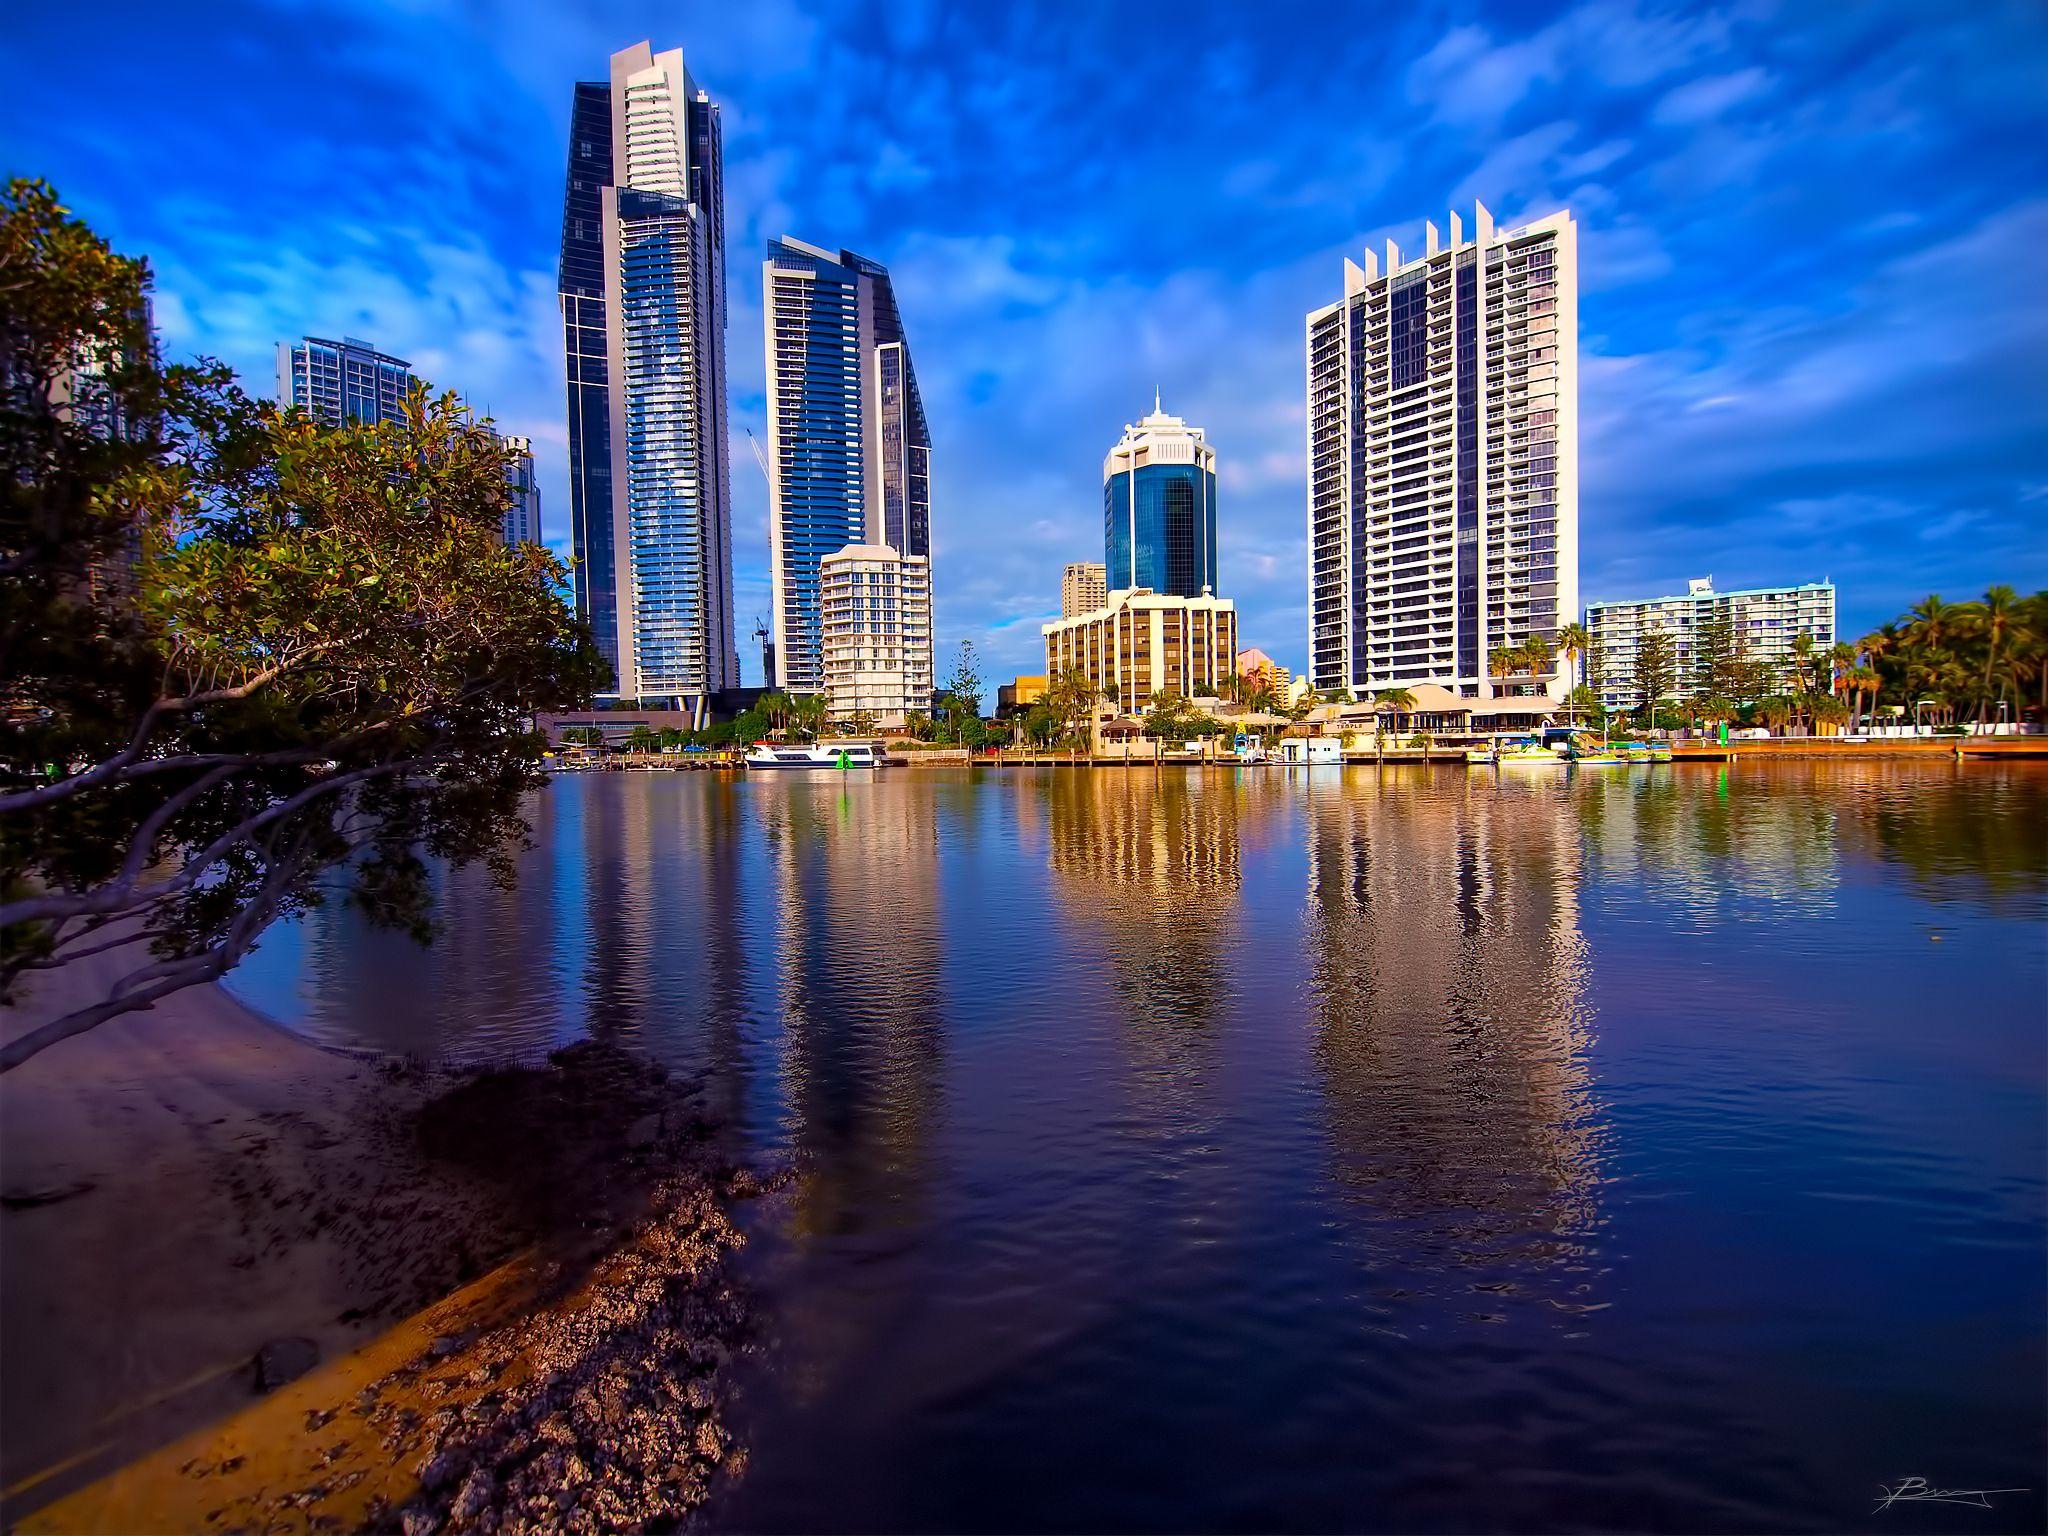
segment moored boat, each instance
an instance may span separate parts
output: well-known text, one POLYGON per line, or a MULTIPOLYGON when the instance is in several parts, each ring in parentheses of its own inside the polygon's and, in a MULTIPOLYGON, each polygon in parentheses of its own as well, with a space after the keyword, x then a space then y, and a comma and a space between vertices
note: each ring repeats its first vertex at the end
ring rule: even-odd
POLYGON ((1498 755, 1492 746, 1473 746, 1465 749, 1465 757, 1468 765, 1476 767, 1495 766, 1498 761, 1498 755))
POLYGON ((881 768, 888 761, 879 745, 867 742, 814 743, 760 742, 750 748, 743 760, 747 769, 791 770, 833 769, 837 770, 881 768))
POLYGON ((1498 750, 1498 760, 1503 767, 1560 766, 1566 761, 1557 751, 1534 740, 1503 744, 1498 750))

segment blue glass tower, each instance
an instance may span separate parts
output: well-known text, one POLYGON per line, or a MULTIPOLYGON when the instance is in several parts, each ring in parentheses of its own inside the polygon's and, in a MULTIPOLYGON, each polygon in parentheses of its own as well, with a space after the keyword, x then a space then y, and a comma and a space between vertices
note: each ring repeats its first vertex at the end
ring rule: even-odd
POLYGON ((1216 484, 1215 456, 1202 431, 1161 410, 1155 399, 1155 412, 1126 430, 1104 461, 1105 551, 1109 589, 1147 588, 1161 594, 1196 597, 1217 592, 1216 484))
POLYGON ((611 473, 610 396, 607 353, 602 189, 612 182, 612 121, 610 88, 607 82, 577 83, 571 117, 558 288, 564 327, 567 386, 570 514, 575 606, 616 676, 618 665, 618 623, 611 473))
POLYGON ((904 556, 930 556, 929 435, 906 339, 886 268, 846 250, 835 252, 787 237, 770 242, 764 267, 770 483, 771 581, 775 619, 777 688, 812 693, 824 688, 820 597, 823 559, 852 544, 884 545, 904 556))
POLYGON ((578 559, 577 602, 615 668, 617 693, 698 710, 739 678, 731 615, 730 491, 726 453, 725 304, 719 109, 685 71, 679 51, 655 54, 645 42, 612 55, 608 83, 578 85, 573 111, 561 278, 568 362, 573 538, 578 559))

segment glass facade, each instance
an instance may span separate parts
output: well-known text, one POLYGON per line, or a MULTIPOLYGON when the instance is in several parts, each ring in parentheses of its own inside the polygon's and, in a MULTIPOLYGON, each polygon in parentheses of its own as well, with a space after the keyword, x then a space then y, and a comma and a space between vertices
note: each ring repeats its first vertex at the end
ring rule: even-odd
POLYGON ((1164 594, 1195 598, 1216 587, 1216 477, 1213 469, 1195 463, 1146 463, 1109 475, 1104 492, 1107 581, 1111 589, 1142 587, 1164 594))
POLYGON ((571 547, 575 562, 572 577, 576 611, 590 626, 597 645, 616 677, 619 661, 618 651, 609 397, 604 269, 602 189, 612 181, 612 121, 609 85, 603 81, 576 84, 572 112, 558 283, 565 339, 571 547))
POLYGON ((281 344, 279 351, 279 404, 298 408, 326 427, 339 427, 345 422, 382 422, 399 420, 404 403, 416 381, 407 361, 379 352, 373 344, 353 337, 338 339, 307 337, 297 344, 281 344))
MULTIPOLYGON (((777 645, 776 685, 808 693, 827 686, 820 585, 822 561, 847 546, 863 543, 928 560, 930 543, 929 438, 916 378, 886 268, 848 251, 832 252, 792 239, 771 241, 763 269, 767 313, 771 473, 771 557, 777 645)), ((930 671, 928 632, 923 668, 930 671)))

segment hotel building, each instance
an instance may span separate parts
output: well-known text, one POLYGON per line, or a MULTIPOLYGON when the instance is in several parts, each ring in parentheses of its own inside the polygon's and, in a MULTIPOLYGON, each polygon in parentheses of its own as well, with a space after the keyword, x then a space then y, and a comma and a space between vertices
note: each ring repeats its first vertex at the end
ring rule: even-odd
POLYGON ((1064 568, 1061 591, 1061 617, 1070 618, 1099 609, 1107 605, 1106 567, 1103 563, 1083 562, 1070 562, 1064 568))
POLYGON ((763 268, 767 387, 770 562, 776 668, 769 684, 794 693, 826 689, 822 603, 823 562, 848 546, 883 547, 920 564, 902 590, 923 593, 923 616, 912 628, 926 652, 908 664, 909 671, 930 677, 930 440, 914 370, 889 276, 884 266, 848 251, 834 252, 787 237, 771 242, 763 268))
POLYGON ((1237 649, 1237 619, 1233 601, 1209 595, 1189 597, 1140 589, 1111 591, 1103 608, 1043 625, 1048 676, 1056 679, 1077 668, 1100 693, 1114 689, 1119 708, 1130 714, 1142 709, 1155 691, 1187 697, 1217 697, 1232 671, 1237 649))
MULTIPOLYGON (((1384 271, 1376 254, 1345 263, 1343 298, 1306 317, 1310 678, 1317 689, 1347 688, 1355 694, 1434 683, 1462 697, 1492 697, 1489 652, 1539 635, 1550 639, 1578 608, 1577 321, 1576 224, 1567 210, 1503 231, 1481 204, 1469 240, 1457 213, 1450 216, 1448 241, 1430 223, 1423 254, 1406 260, 1389 240, 1384 271)), ((1561 668, 1546 690, 1559 695, 1568 687, 1561 668)))
POLYGON ((1216 457, 1202 430, 1162 411, 1155 396, 1155 411, 1125 430, 1104 460, 1106 583, 1110 591, 1144 589, 1164 596, 1199 597, 1216 591, 1216 457))
POLYGON ((668 699, 701 714, 710 695, 739 681, 733 632, 729 473, 726 447, 725 290, 720 109, 686 72, 679 50, 655 54, 645 42, 611 56, 608 82, 578 84, 572 110, 559 284, 567 348, 572 542, 578 562, 577 608, 596 628, 622 696, 668 699))
POLYGON ((1836 592, 1828 582, 1716 592, 1709 577, 1690 581, 1687 594, 1641 600, 1588 603, 1585 624, 1598 669, 1591 682, 1607 708, 1635 708, 1643 701, 1636 680, 1636 654, 1643 637, 1660 629, 1671 637, 1674 656, 1674 698, 1689 698, 1699 691, 1698 654, 1702 633, 1725 620, 1738 652, 1747 659, 1771 665, 1786 688, 1793 687, 1793 644, 1801 633, 1810 637, 1817 653, 1831 649, 1836 637, 1836 592))
POLYGON ((905 554, 887 545, 854 543, 838 549, 821 560, 819 585, 821 687, 831 719, 849 720, 860 714, 874 715, 878 727, 901 727, 910 713, 930 711, 934 686, 930 569, 926 556, 905 554))

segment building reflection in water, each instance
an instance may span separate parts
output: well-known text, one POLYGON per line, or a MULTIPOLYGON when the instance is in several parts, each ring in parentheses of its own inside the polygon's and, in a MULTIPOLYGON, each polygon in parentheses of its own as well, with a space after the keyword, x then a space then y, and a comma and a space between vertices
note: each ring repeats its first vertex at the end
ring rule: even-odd
POLYGON ((1572 797, 1562 784, 1474 776, 1470 781, 1417 783, 1409 772, 1351 773, 1307 785, 1309 991, 1333 1179, 1389 1238, 1368 1254, 1383 1302, 1414 1292, 1512 1292, 1536 1285, 1551 1304, 1570 1310, 1592 1304, 1596 1269, 1587 1244, 1599 1216, 1598 1130, 1589 1091, 1586 945, 1580 929, 1581 844, 1572 797), (1402 1254, 1400 1271, 1384 1269, 1381 1252, 1402 1254))
POLYGON ((1823 916, 1833 910, 1839 898, 1838 826, 1842 805, 1828 796, 1788 791, 1781 776, 1763 784, 1722 766, 1706 772, 1595 771, 1577 774, 1571 798, 1589 855, 1597 859, 1604 880, 1640 882, 1646 895, 1678 919, 1703 928, 1743 913, 1823 916))
POLYGON ((914 783, 803 776, 750 788, 756 800, 754 834, 766 851, 774 912, 775 1012, 779 1019, 781 1100, 790 1140, 803 1155, 795 1230, 840 1231, 861 1211, 891 1226, 914 1221, 926 1187, 930 1141, 938 1129, 944 1060, 943 938, 938 896, 938 824, 933 796, 914 783))

